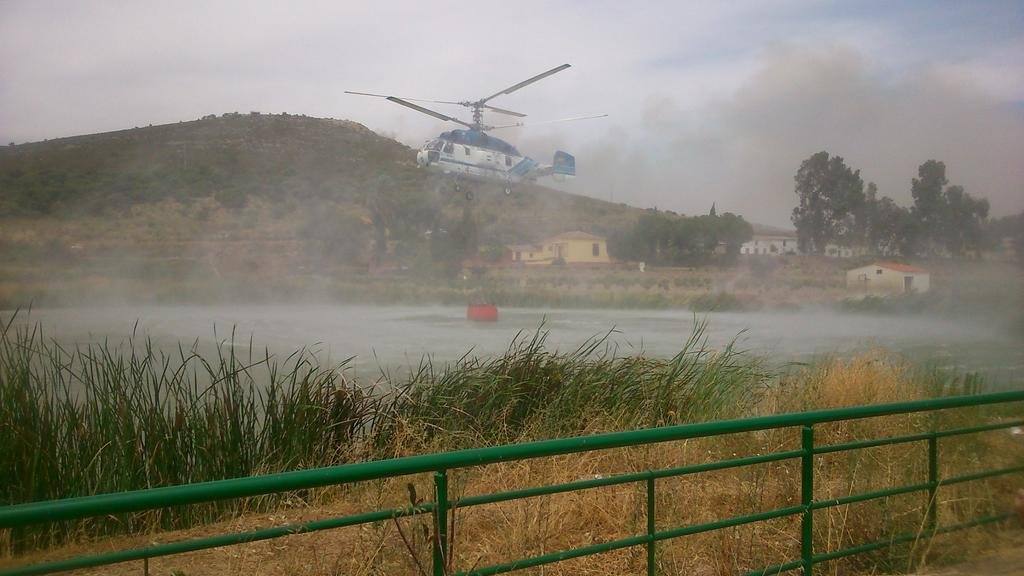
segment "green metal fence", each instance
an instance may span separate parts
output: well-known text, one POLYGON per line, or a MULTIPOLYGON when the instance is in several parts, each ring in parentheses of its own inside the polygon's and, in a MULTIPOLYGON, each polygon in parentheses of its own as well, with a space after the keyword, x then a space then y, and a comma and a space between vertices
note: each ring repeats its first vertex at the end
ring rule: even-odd
POLYGON ((1004 520, 1009 514, 989 516, 954 525, 939 526, 936 494, 939 487, 1024 471, 1024 465, 944 478, 939 477, 939 439, 1024 425, 1024 420, 1006 420, 969 427, 827 445, 815 444, 814 425, 874 417, 1024 401, 1024 390, 977 395, 795 413, 568 438, 416 456, 260 476, 0 507, 0 529, 252 496, 415 474, 433 472, 435 493, 433 502, 239 533, 220 535, 1 570, 0 576, 43 574, 150 558, 417 515, 432 515, 434 528, 432 566, 434 576, 449 575, 447 558, 452 551, 447 541, 449 516, 456 509, 606 486, 634 483, 646 484, 646 532, 616 540, 454 573, 467 576, 492 575, 630 547, 646 546, 648 575, 656 574, 656 548, 659 541, 795 515, 801 517, 801 558, 749 573, 765 575, 798 570, 810 576, 816 564, 942 533, 1004 520), (467 467, 573 453, 790 427, 801 428, 801 449, 665 469, 652 470, 497 493, 452 499, 448 487, 448 471, 467 467), (657 479, 674 477, 799 458, 801 467, 801 504, 711 522, 659 530, 654 526, 657 479), (928 478, 919 483, 830 499, 814 499, 816 455, 913 442, 928 443, 928 478), (916 492, 927 495, 925 532, 906 534, 835 551, 815 552, 813 542, 815 510, 916 492))

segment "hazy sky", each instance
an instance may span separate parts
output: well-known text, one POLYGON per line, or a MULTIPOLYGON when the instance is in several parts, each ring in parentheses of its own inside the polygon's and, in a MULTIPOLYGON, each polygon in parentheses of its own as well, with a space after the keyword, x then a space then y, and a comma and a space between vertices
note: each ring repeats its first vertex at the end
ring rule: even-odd
MULTIPOLYGON (((842 155, 884 194, 908 203, 910 180, 920 163, 932 157, 946 161, 951 181, 990 199, 995 216, 1024 209, 1024 2, 705 2, 699 3, 559 2, 198 2, 0 1, 0 142, 19 142, 190 119, 230 111, 286 112, 353 119, 414 146, 449 125, 381 100, 344 95, 346 89, 446 100, 480 97, 564 62, 574 67, 493 104, 527 112, 533 121, 605 112, 610 118, 497 133, 544 161, 557 146, 576 154, 580 176, 569 188, 588 195, 691 213, 707 210, 711 203, 767 224, 786 224, 794 201, 792 177, 801 160, 821 149, 842 155)), ((449 114, 460 109, 437 106, 449 114)))

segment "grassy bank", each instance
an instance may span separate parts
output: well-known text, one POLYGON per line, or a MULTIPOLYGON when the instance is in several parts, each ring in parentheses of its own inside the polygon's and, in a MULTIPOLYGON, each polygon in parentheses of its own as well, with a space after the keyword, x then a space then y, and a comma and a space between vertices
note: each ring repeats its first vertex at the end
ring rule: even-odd
POLYGON ((369 273, 366 267, 332 265, 296 259, 304 249, 300 243, 283 240, 277 243, 239 242, 238 251, 218 256, 69 256, 57 261, 29 257, 7 260, 0 254, 0 311, 24 307, 65 307, 124 304, 193 304, 315 302, 382 305, 409 304, 462 305, 481 296, 502 307, 646 309, 688 309, 696 311, 748 311, 830 307, 849 313, 888 315, 985 316, 1000 319, 1024 306, 1024 274, 1019 267, 983 262, 934 262, 921 264, 934 271, 931 293, 883 298, 869 297, 845 289, 844 270, 851 262, 811 258, 782 260, 769 269, 757 261, 742 261, 732 268, 649 268, 643 274, 632 268, 585 269, 566 267, 511 268, 461 272, 427 267, 369 273))
POLYGON ((271 302, 316 300, 320 301, 379 305, 414 304, 463 305, 482 294, 487 300, 504 307, 643 309, 689 308, 695 310, 725 309, 734 310, 770 307, 754 295, 745 292, 742 304, 736 296, 711 289, 713 273, 706 271, 678 272, 681 277, 673 279, 670 272, 649 273, 647 277, 636 279, 634 274, 618 271, 598 275, 590 271, 570 271, 558 275, 515 270, 496 273, 484 282, 447 277, 440 274, 402 273, 379 276, 368 275, 365 269, 335 271, 323 274, 284 274, 257 280, 238 275, 218 276, 211 271, 200 274, 187 263, 169 262, 130 269, 115 270, 108 275, 96 270, 56 269, 31 277, 24 275, 14 278, 12 272, 0 270, 0 310, 10 310, 31 305, 39 307, 67 307, 124 303, 127 294, 132 302, 149 304, 271 302))
MULTIPOLYGON (((383 373, 373 383, 346 380, 344 364, 325 366, 303 350, 284 358, 247 353, 251 347, 228 342, 207 357, 184 347, 168 355, 145 340, 67 350, 53 343, 36 329, 6 324, 0 338, 0 445, 13 448, 0 452, 3 504, 270 472, 448 449, 755 414, 872 403, 973 392, 976 379, 913 368, 880 353, 768 375, 759 359, 728 348, 710 349, 699 326, 674 358, 616 357, 600 337, 572 352, 550 352, 541 333, 522 335, 501 356, 437 365, 425 362, 400 373, 383 373)), ((93 539, 112 533, 148 534, 116 540, 118 546, 369 509, 408 502, 408 482, 421 494, 429 494, 429 477, 410 477, 277 497, 114 517, 7 534, 6 549, 20 553, 70 541, 72 548, 30 553, 31 558, 111 545, 93 539), (214 528, 188 526, 220 521, 214 528)), ((631 485, 487 506, 460 513, 455 562, 460 569, 602 541, 643 529, 643 494, 631 485)), ((156 573, 217 574, 360 574, 415 572, 413 557, 428 552, 424 541, 407 546, 397 524, 386 524, 294 537, 237 549, 217 550, 154 561, 156 573)), ((460 496, 798 447, 798 431, 781 430, 460 470, 451 483, 460 496)), ((794 504, 799 471, 795 462, 783 462, 659 482, 659 526, 676 526, 794 504)), ((659 563, 665 573, 730 574, 794 557, 798 527, 793 520, 780 520, 670 541, 659 547, 659 563)), ((817 497, 831 497, 923 481, 926 461, 922 446, 914 444, 876 448, 819 459, 817 497)), ((918 494, 822 510, 816 534, 824 550, 921 529, 924 501, 918 494)), ((992 412, 961 410, 935 415, 889 417, 820 427, 818 439, 822 444, 915 432, 988 418, 992 412)), ((1019 462, 1024 450, 1003 432, 942 443, 946 475, 1019 462)), ((940 518, 949 523, 1003 508, 1013 486, 1001 479, 953 486, 942 490, 940 518)), ((834 564, 835 574, 903 569, 923 559, 941 559, 970 549, 970 537, 960 536, 961 547, 900 546, 834 564)), ((642 572, 642 552, 622 551, 548 567, 547 574, 642 572)), ((405 535, 421 533, 422 518, 401 523, 405 535)))

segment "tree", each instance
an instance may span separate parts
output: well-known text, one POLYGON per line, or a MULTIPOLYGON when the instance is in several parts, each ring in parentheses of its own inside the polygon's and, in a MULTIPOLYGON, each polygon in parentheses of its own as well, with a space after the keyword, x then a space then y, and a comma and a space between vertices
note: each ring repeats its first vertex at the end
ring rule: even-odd
POLYGON ((922 242, 930 253, 943 249, 952 256, 961 256, 965 250, 980 249, 983 243, 982 223, 988 215, 989 205, 987 200, 974 198, 958 185, 947 186, 946 167, 943 161, 929 160, 918 167, 918 178, 913 178, 911 190, 914 201, 913 213, 918 222, 922 242))
POLYGON ((701 265, 718 258, 714 250, 723 242, 726 247, 726 256, 723 260, 727 262, 738 254, 741 244, 751 239, 753 231, 751 225, 738 215, 727 213, 718 216, 709 214, 695 217, 685 217, 663 212, 652 211, 642 215, 633 227, 613 233, 609 240, 609 252, 619 259, 644 261, 654 265, 701 265))
POLYGON ((720 217, 720 240, 726 244, 726 253, 730 260, 735 259, 739 254, 742 244, 752 239, 753 235, 753 227, 740 216, 727 212, 720 217))
POLYGON ((682 217, 672 221, 668 231, 668 238, 665 261, 671 264, 696 264, 699 259, 697 253, 699 245, 702 239, 702 231, 700 223, 697 219, 682 217))
POLYGON ((877 195, 877 187, 874 182, 869 182, 866 190, 864 207, 861 220, 864 243, 869 252, 876 253, 881 253, 879 248, 881 241, 883 231, 880 225, 881 207, 882 201, 892 202, 892 200, 887 198, 879 199, 877 195))
POLYGON ((857 242, 867 247, 870 251, 876 246, 874 229, 877 225, 878 210, 877 185, 873 182, 868 182, 865 193, 865 199, 860 209, 855 215, 855 223, 856 227, 855 234, 857 238, 857 242))
POLYGON ((913 178, 911 192, 914 202, 914 212, 915 216, 922 226, 925 241, 931 243, 935 241, 943 217, 944 207, 943 189, 948 182, 945 175, 946 168, 944 162, 933 160, 928 160, 918 168, 918 178, 913 178))
POLYGON ((1017 214, 990 220, 985 224, 986 243, 1000 250, 1010 248, 1015 252, 1018 262, 1024 265, 1024 211, 1017 214))
POLYGON ((984 242, 982 223, 987 218, 989 210, 989 202, 985 199, 976 199, 964 191, 963 186, 949 186, 944 193, 944 208, 941 221, 941 227, 938 232, 946 249, 954 256, 961 256, 966 249, 980 249, 984 242))
POLYGON ((876 253, 889 256, 900 255, 904 257, 912 257, 919 251, 920 225, 918 221, 909 209, 899 206, 891 198, 884 197, 875 203, 873 210, 874 218, 869 243, 869 248, 876 253))
POLYGON ((641 247, 641 253, 646 261, 659 262, 666 256, 673 244, 673 218, 668 215, 656 212, 642 214, 633 230, 636 235, 636 241, 641 247))
POLYGON ((829 242, 848 244, 855 243, 856 215, 862 208, 864 203, 863 182, 859 174, 859 170, 855 171, 848 167, 841 156, 830 156, 828 152, 822 150, 802 162, 795 177, 795 192, 799 198, 799 205, 793 209, 792 220, 797 230, 798 240, 801 250, 806 252, 821 253, 829 242))

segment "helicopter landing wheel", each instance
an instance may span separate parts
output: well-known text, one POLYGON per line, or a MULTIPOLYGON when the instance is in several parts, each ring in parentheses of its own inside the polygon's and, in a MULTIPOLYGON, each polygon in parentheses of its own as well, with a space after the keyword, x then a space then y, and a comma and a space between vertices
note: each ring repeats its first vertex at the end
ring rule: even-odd
POLYGON ((504 190, 504 194, 507 196, 510 196, 512 192, 512 188, 510 183, 506 183, 504 190))
POLYGON ((472 190, 467 189, 465 193, 465 199, 468 201, 472 201, 474 197, 472 190))

